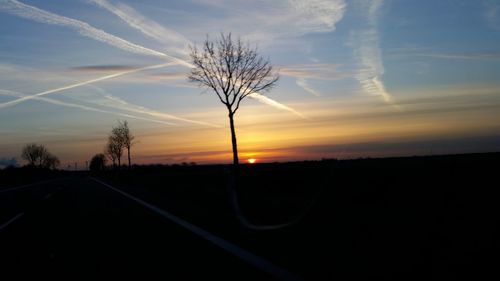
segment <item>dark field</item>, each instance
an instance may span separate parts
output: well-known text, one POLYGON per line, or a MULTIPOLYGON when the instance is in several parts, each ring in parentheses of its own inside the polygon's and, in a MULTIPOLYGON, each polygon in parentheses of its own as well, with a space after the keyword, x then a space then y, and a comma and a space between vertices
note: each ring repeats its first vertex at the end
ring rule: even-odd
MULTIPOLYGON (((500 161, 500 153, 336 161, 332 160, 275 164, 244 165, 237 183, 237 194, 242 213, 251 223, 267 226, 295 221, 287 227, 271 230, 254 230, 242 227, 232 210, 228 190, 229 168, 225 166, 147 166, 116 172, 110 171, 94 176, 124 191, 190 222, 259 256, 307 280, 322 280, 425 279, 444 280, 481 278, 498 279, 500 274, 496 269, 500 261, 499 195, 497 174, 500 161)), ((78 186, 79 197, 91 197, 91 192, 86 193, 84 183, 88 178, 85 173, 57 173, 47 177, 68 177, 78 186)), ((13 186, 20 172, 2 171, 2 186, 13 186)), ((200 255, 207 259, 205 266, 211 266, 210 255, 194 245, 193 255, 200 255)), ((210 271, 204 278, 228 278, 221 273, 229 268, 210 271)), ((157 235, 154 227, 145 220, 138 228, 147 229, 154 240, 157 235)), ((157 230, 166 238, 176 242, 177 236, 161 229, 157 230)), ((19 220, 0 232, 14 231, 19 220)), ((0 210, 5 213, 14 203, 5 203, 0 210)), ((66 204, 60 204, 54 212, 65 212, 66 204)), ((80 265, 81 275, 94 277, 80 265)), ((148 239, 148 233, 141 233, 136 239, 148 239)), ((72 264, 60 263, 61 267, 75 268, 72 264)), ((115 209, 116 215, 120 215, 120 208, 132 208, 123 206, 115 209)), ((133 214, 137 220, 137 211, 127 213, 124 209, 123 214, 133 214)), ((166 274, 175 280, 184 278, 166 274)), ((78 241, 85 241, 86 236, 82 234, 78 241)), ((245 279, 243 271, 241 276, 230 279, 245 279)), ((136 204, 123 197, 125 203, 136 204)), ((147 247, 140 254, 149 253, 147 247)), ((259 278, 246 275, 247 279, 259 278)), ((35 180, 40 180, 44 177, 39 175, 35 180)), ((97 251, 95 259, 102 255, 97 251)), ((85 263, 77 258, 76 263, 85 263)))

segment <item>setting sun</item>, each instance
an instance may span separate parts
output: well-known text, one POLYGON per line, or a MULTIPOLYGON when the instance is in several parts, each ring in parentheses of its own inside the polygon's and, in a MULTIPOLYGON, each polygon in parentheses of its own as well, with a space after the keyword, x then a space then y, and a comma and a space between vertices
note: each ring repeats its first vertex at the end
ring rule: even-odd
POLYGON ((256 163, 257 159, 251 158, 252 159, 248 159, 248 163, 252 164, 256 163))

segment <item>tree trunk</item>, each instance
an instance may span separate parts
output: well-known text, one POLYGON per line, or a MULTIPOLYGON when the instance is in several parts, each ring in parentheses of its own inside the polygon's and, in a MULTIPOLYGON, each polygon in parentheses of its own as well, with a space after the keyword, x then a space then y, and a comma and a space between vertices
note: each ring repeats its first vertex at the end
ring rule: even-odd
POLYGON ((121 169, 121 157, 118 157, 118 169, 121 169))
POLYGON ((130 147, 127 147, 128 159, 128 167, 130 170, 131 166, 131 160, 130 151, 130 147))
POLYGON ((231 134, 232 143, 233 157, 233 164, 236 170, 239 164, 238 154, 237 147, 237 143, 235 130, 233 117, 234 115, 234 113, 229 113, 230 124, 231 134))

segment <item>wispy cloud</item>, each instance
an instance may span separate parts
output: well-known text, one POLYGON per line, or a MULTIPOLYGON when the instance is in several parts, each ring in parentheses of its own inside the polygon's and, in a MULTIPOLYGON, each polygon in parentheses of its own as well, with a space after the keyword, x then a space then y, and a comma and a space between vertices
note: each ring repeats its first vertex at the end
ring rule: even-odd
POLYGON ((117 71, 126 71, 135 69, 139 68, 139 67, 131 65, 88 65, 90 66, 85 66, 73 67, 70 69, 75 70, 81 72, 96 73, 94 72, 100 73, 104 72, 117 71))
POLYGON ((340 66, 335 64, 321 63, 315 63, 311 64, 289 65, 279 67, 279 71, 280 75, 288 76, 297 78, 296 84, 307 92, 315 96, 321 96, 321 94, 315 90, 313 88, 309 83, 309 79, 326 80, 335 80, 342 79, 348 77, 352 77, 353 73, 344 72, 340 72, 336 69, 340 66))
MULTIPOLYGON (((156 22, 146 17, 127 5, 119 3, 115 5, 106 0, 89 0, 116 15, 130 26, 140 31, 144 34, 162 43, 169 44, 173 43, 182 45, 183 52, 191 42, 181 34, 160 25, 156 22)), ((331 30, 335 28, 335 23, 341 19, 344 13, 345 5, 343 0, 328 1, 318 0, 313 1, 293 1, 289 2, 291 9, 300 14, 293 22, 296 22, 297 19, 304 20, 304 24, 309 22, 309 27, 314 26, 324 28, 331 30)), ((297 114, 298 112, 278 102, 258 93, 254 93, 250 97, 258 101, 276 108, 289 111, 297 114)), ((178 75, 161 75, 154 78, 168 79, 172 78, 177 79, 178 75)), ((185 66, 193 67, 188 61, 185 66)), ((302 113, 297 115, 303 117, 302 113)))
POLYGON ((309 78, 325 80, 333 80, 342 79, 347 77, 352 76, 352 73, 343 72, 339 72, 337 68, 341 65, 334 64, 322 63, 316 63, 312 64, 304 64, 288 65, 278 66, 280 75, 283 75, 300 78, 309 78))
POLYGON ((88 0, 91 2, 107 10, 120 18, 131 27, 139 31, 145 35, 161 43, 166 46, 168 51, 174 52, 183 55, 187 55, 188 45, 192 43, 181 34, 173 30, 167 28, 148 18, 131 7, 122 3, 116 3, 114 4, 106 0, 88 0))
POLYGON ((360 69, 355 76, 365 93, 381 97, 384 101, 391 104, 394 102, 391 94, 387 91, 382 79, 384 73, 384 69, 381 52, 379 44, 379 36, 377 28, 377 24, 380 8, 383 4, 383 0, 376 0, 368 2, 370 3, 367 9, 367 28, 353 33, 353 40, 354 52, 360 66, 360 69))
POLYGON ((5 0, 0 3, 0 10, 23 18, 46 24, 65 26, 77 30, 82 35, 132 53, 160 57, 171 60, 180 64, 186 65, 185 61, 179 59, 161 52, 136 44, 96 28, 85 22, 52 13, 30 5, 25 4, 15 0, 5 0))
MULTIPOLYGON (((286 23, 291 24, 294 31, 300 34, 323 32, 330 32, 334 30, 336 23, 340 21, 345 13, 346 5, 344 0, 291 0, 287 1, 287 9, 282 12, 286 17, 286 23)), ((289 25, 284 27, 280 27, 280 29, 286 29, 291 30, 289 25)), ((277 24, 273 20, 272 23, 277 24)))
POLYGON ((428 54, 418 54, 418 56, 428 57, 441 59, 460 60, 499 60, 500 58, 500 53, 430 53, 428 54))
MULTIPOLYGON (((18 94, 17 99, 0 104, 0 108, 6 108, 31 99, 40 100, 54 104, 64 106, 75 107, 86 110, 95 111, 139 119, 152 121, 172 125, 175 123, 167 122, 160 120, 146 118, 138 116, 134 116, 129 114, 118 113, 78 104, 68 103, 52 99, 41 99, 43 96, 54 93, 60 92, 66 90, 91 84, 97 82, 140 71, 168 66, 173 63, 167 63, 158 65, 129 70, 82 82, 54 89, 31 95, 18 94)), ((115 101, 115 103, 111 103, 93 102, 95 104, 126 111, 148 115, 156 118, 179 121, 201 125, 215 127, 219 127, 219 126, 205 122, 188 119, 156 111, 143 107, 131 104, 110 95, 106 95, 106 99, 115 101)), ((92 102, 92 99, 85 102, 92 102)), ((4 89, 3 93, 8 93, 4 89)))
POLYGON ((215 0, 198 0, 198 2, 207 5, 214 6, 230 15, 206 24, 216 26, 221 26, 220 19, 235 30, 236 29, 247 35, 246 37, 260 41, 264 44, 279 38, 287 38, 300 36, 308 33, 329 32, 335 30, 336 25, 342 18, 345 12, 347 6, 344 0, 289 0, 259 1, 258 3, 251 1, 215 0))
POLYGON ((260 102, 271 106, 279 109, 288 111, 302 118, 307 119, 303 114, 290 107, 287 106, 267 97, 261 94, 257 93, 253 93, 248 96, 260 102))
MULTIPOLYGON (((141 76, 127 77, 127 81, 137 81, 141 82, 150 81, 160 81, 183 80, 187 80, 186 75, 186 71, 171 71, 167 72, 163 72, 155 73, 157 72, 145 73, 141 76)), ((69 70, 75 71, 78 73, 86 74, 99 73, 108 73, 111 71, 126 71, 135 69, 140 68, 140 66, 126 65, 91 65, 89 66, 73 67, 69 70)))
POLYGON ((45 91, 40 92, 32 95, 22 97, 15 100, 3 103, 0 104, 0 109, 16 105, 22 102, 38 97, 71 89, 98 82, 133 73, 151 69, 155 69, 164 67, 172 65, 172 63, 165 63, 161 64, 134 69, 116 73, 104 76, 73 84, 45 91))
MULTIPOLYGON (((140 54, 161 57, 168 59, 174 63, 190 68, 194 67, 191 63, 183 59, 179 58, 135 44, 99 29, 93 27, 87 23, 74 19, 52 13, 20 2, 15 0, 5 0, 0 3, 0 10, 21 17, 47 24, 66 26, 77 30, 80 34, 130 52, 140 54)), ((106 76, 42 92, 5 103, 0 104, 0 108, 12 106, 36 96, 41 96, 70 89, 123 75, 148 69, 163 67, 169 64, 164 64, 153 66, 127 71, 106 76)), ((254 93, 251 97, 259 101, 279 109, 286 110, 290 108, 282 104, 267 97, 262 96, 258 93, 254 93)))
MULTIPOLYGON (((148 121, 162 124, 167 125, 177 125, 177 124, 161 120, 142 117, 140 116, 117 112, 106 110, 79 104, 64 102, 59 100, 38 96, 29 98, 32 99, 41 101, 60 106, 76 108, 88 111, 104 113, 124 117, 135 119, 148 121)), ((29 97, 29 96, 18 92, 6 90, 0 90, 0 94, 5 95, 13 96, 21 98, 29 97)))
POLYGON ((320 96, 322 95, 315 90, 309 85, 307 80, 303 78, 299 78, 298 80, 297 78, 296 84, 301 87, 306 91, 311 94, 315 96, 320 96))
POLYGON ((126 101, 115 96, 109 94, 97 87, 94 87, 99 90, 103 96, 108 102, 100 100, 101 101, 88 101, 101 106, 103 106, 122 110, 126 110, 132 112, 147 115, 153 117, 162 119, 179 121, 189 123, 206 126, 213 127, 219 127, 221 126, 205 122, 189 119, 157 111, 130 103, 126 101))

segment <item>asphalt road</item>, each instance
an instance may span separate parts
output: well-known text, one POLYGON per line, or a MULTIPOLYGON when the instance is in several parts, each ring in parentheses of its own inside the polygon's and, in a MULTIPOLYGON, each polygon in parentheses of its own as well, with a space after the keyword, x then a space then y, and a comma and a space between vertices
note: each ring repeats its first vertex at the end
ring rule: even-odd
POLYGON ((0 191, 0 280, 18 280, 33 276, 37 279, 92 280, 100 279, 159 280, 277 280, 276 276, 295 277, 278 268, 274 268, 264 260, 250 254, 239 248, 215 237, 204 237, 207 233, 196 233, 139 202, 88 177, 83 176, 79 177, 75 176, 13 189, 0 191))

